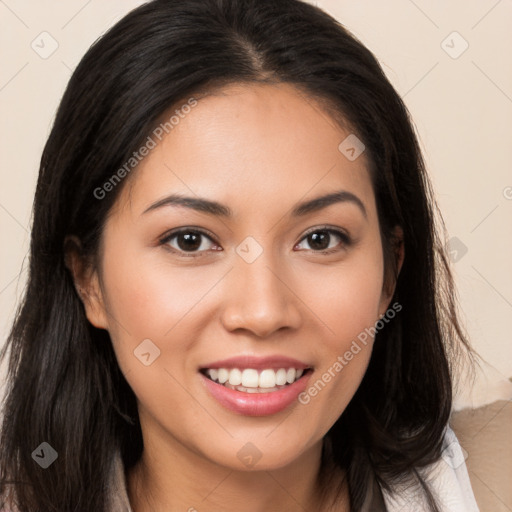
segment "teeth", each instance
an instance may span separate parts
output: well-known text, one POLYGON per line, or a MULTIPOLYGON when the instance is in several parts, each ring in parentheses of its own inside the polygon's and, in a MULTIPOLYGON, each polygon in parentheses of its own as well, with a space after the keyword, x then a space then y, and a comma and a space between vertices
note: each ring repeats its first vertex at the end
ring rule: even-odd
POLYGON ((242 377, 241 384, 245 387, 255 388, 258 387, 259 381, 259 376, 257 371, 253 369, 245 369, 242 373, 242 377))
MULTIPOLYGON (((223 384, 228 381, 229 377, 229 373, 227 369, 222 368, 218 370, 218 379, 219 383, 223 384)), ((215 372, 215 370, 211 369, 213 370, 208 370, 208 374, 212 380, 216 380, 214 376, 215 374, 211 372, 215 372)))
POLYGON ((276 379, 276 385, 285 385, 287 381, 286 378, 287 372, 284 368, 280 369, 276 372, 276 376, 275 381, 276 379))
POLYGON ((260 392, 260 390, 271 391, 275 391, 286 385, 294 382, 300 378, 304 373, 304 369, 287 368, 289 369, 281 368, 277 370, 271 369, 258 370, 249 368, 242 371, 239 369, 232 369, 221 368, 217 369, 210 369, 206 370, 206 374, 214 381, 224 385, 229 388, 250 393, 260 392))
POLYGON ((259 387, 264 388, 272 388, 276 386, 276 373, 274 370, 270 369, 266 369, 261 372, 261 373, 259 377, 259 387))
POLYGON ((234 369, 229 372, 229 384, 236 386, 242 384, 242 374, 239 369, 234 369))
POLYGON ((296 370, 293 368, 289 368, 286 374, 286 379, 288 383, 292 383, 295 381, 296 377, 296 370))

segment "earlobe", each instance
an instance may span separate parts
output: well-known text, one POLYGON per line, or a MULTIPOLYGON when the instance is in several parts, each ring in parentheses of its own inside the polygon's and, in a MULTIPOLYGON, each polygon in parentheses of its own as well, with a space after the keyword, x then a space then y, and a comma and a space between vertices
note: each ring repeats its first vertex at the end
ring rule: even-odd
POLYGON ((86 287, 77 287, 77 290, 84 305, 86 315, 90 323, 95 327, 108 330, 108 325, 104 302, 96 270, 95 270, 88 280, 86 287))
POLYGON ((81 253, 81 245, 79 240, 75 236, 66 237, 65 246, 65 262, 66 266, 70 272, 75 286, 75 289, 83 304, 87 318, 92 325, 98 328, 104 329, 108 329, 107 317, 101 288, 97 271, 88 264, 81 253))

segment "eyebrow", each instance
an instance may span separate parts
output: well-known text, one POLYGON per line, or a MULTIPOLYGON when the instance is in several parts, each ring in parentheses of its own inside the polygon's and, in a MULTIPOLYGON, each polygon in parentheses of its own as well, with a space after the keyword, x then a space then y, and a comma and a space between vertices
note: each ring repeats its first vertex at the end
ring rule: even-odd
MULTIPOLYGON (((171 206, 180 206, 188 208, 204 213, 225 218, 229 218, 233 217, 233 213, 230 208, 218 202, 198 197, 191 197, 178 194, 171 194, 148 207, 143 213, 144 214, 162 207, 171 206)), ((341 190, 336 192, 331 193, 297 204, 293 209, 291 213, 291 217, 300 217, 310 213, 315 212, 337 203, 350 203, 356 205, 361 211, 365 218, 367 218, 367 211, 362 201, 356 195, 347 191, 341 190)))

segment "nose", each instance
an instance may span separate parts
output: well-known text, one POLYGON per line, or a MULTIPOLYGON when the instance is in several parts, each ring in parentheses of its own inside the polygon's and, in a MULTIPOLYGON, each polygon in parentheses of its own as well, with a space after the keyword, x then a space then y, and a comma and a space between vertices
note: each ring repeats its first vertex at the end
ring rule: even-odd
POLYGON ((270 336, 274 332, 287 328, 296 329, 300 326, 302 320, 300 312, 300 299, 293 293, 293 284, 290 280, 289 273, 284 272, 282 267, 276 267, 264 253, 254 262, 248 263, 241 258, 235 258, 235 267, 227 276, 225 300, 221 318, 225 328, 230 331, 245 330, 261 338, 270 336))

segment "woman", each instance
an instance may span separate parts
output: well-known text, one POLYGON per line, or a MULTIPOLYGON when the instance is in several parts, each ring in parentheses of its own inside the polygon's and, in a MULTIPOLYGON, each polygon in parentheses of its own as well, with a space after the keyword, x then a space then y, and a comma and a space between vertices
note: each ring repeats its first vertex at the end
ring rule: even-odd
POLYGON ((453 285, 434 220, 435 204, 407 110, 371 53, 337 22, 317 8, 297 0, 155 0, 132 11, 89 49, 70 79, 42 157, 34 207, 29 280, 24 300, 2 355, 10 348, 8 391, 4 408, 0 464, 4 506, 21 511, 204 510, 338 511, 477 510, 458 442, 448 426, 451 404, 451 367, 468 348, 455 314, 453 285))

